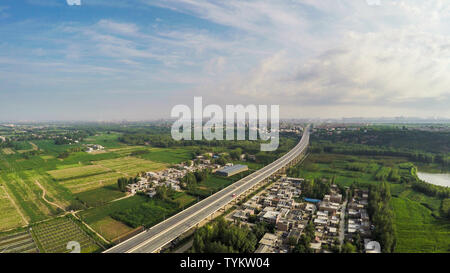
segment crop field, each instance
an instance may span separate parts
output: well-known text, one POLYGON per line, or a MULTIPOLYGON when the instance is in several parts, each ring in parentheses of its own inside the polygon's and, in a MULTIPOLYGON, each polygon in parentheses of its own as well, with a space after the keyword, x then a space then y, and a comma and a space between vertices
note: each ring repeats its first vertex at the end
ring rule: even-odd
POLYGON ((191 150, 179 148, 175 149, 150 148, 148 153, 140 155, 139 156, 139 157, 157 162, 161 162, 171 164, 177 164, 192 159, 192 152, 191 150))
POLYGON ((124 175, 114 172, 107 172, 109 173, 104 173, 96 175, 93 175, 85 177, 67 180, 60 182, 59 183, 70 190, 71 192, 75 194, 86 191, 92 190, 106 186, 112 185, 117 183, 117 179, 124 175))
POLYGON ((117 185, 111 185, 95 189, 82 192, 75 195, 78 199, 88 206, 91 207, 96 207, 107 203, 111 201, 125 196, 125 193, 119 191, 117 185))
POLYGON ((230 179, 225 178, 214 175, 212 175, 207 179, 199 183, 199 187, 214 192, 226 187, 234 182, 230 179))
POLYGON ((433 217, 431 211, 417 202, 402 198, 392 198, 391 203, 394 209, 395 214, 394 223, 396 228, 397 240, 396 252, 420 253, 441 252, 450 252, 450 222, 433 217))
POLYGON ((19 227, 26 224, 22 218, 18 210, 14 205, 10 199, 3 186, 0 186, 0 231, 8 230, 10 229, 19 227))
POLYGON ((36 183, 22 172, 18 173, 4 173, 0 174, 0 183, 5 184, 11 194, 10 195, 14 201, 25 213, 27 217, 31 222, 44 220, 57 213, 55 207, 49 204, 42 199, 42 191, 36 183))
POLYGON ((149 198, 142 196, 136 195, 131 197, 114 202, 106 204, 102 206, 86 210, 79 213, 78 214, 82 220, 92 227, 96 232, 100 233, 103 237, 112 239, 122 235, 132 230, 131 227, 119 221, 112 219, 110 216, 115 213, 129 210, 142 204, 146 202, 149 198), (114 226, 118 226, 117 232, 111 229, 111 224, 114 224, 114 226), (118 230, 122 230, 123 233, 119 233, 118 230), (125 225, 128 229, 124 227, 125 225))
POLYGON ((84 177, 96 174, 98 174, 110 172, 110 170, 102 166, 96 165, 89 165, 87 166, 71 168, 68 168, 60 170, 48 171, 48 174, 52 176, 54 179, 59 180, 64 180, 84 177))
POLYGON ((109 148, 116 148, 121 147, 126 145, 124 144, 123 144, 118 141, 118 137, 121 135, 117 133, 111 133, 109 134, 100 134, 93 136, 87 137, 89 138, 84 139, 83 144, 96 144, 101 145, 108 149, 109 148))
POLYGON ((23 231, 17 233, 4 236, 0 237, 0 253, 35 253, 39 252, 39 251, 32 237, 28 231, 23 231))
POLYGON ((167 164, 155 162, 134 157, 126 157, 122 158, 107 160, 98 161, 97 164, 99 165, 115 171, 122 174, 129 176, 134 176, 144 171, 156 171, 161 170, 167 167, 167 164))
POLYGON ((90 226, 97 231, 106 239, 110 241, 113 241, 133 231, 133 228, 130 227, 125 224, 110 217, 107 217, 95 222, 90 226))
POLYGON ((82 253, 91 253, 99 250, 100 246, 90 237, 75 223, 70 219, 65 217, 61 217, 37 225, 32 227, 32 232, 38 243, 38 245, 43 252, 50 253, 66 253, 72 251, 67 248, 67 244, 72 241, 78 242, 80 244, 82 253))
POLYGON ((15 154, 14 150, 10 148, 3 148, 2 151, 5 155, 8 155, 15 154))

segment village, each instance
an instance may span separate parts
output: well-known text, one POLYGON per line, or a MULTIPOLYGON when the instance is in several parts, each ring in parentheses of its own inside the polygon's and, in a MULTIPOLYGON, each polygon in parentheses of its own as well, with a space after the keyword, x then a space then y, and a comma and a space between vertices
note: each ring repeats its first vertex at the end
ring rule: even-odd
POLYGON ((248 170, 248 166, 244 165, 230 163, 226 163, 223 166, 212 162, 211 158, 218 158, 219 156, 212 153, 209 153, 197 156, 196 159, 187 162, 176 164, 169 168, 156 172, 146 172, 138 178, 136 183, 129 184, 125 187, 129 193, 134 194, 141 192, 152 198, 156 195, 156 187, 164 186, 176 191, 182 191, 182 179, 189 173, 205 170, 209 170, 217 175, 228 177, 248 170))
POLYGON ((301 186, 305 179, 300 178, 294 178, 283 176, 269 187, 257 195, 253 196, 236 210, 226 217, 227 220, 241 224, 253 225, 257 222, 263 222, 274 227, 274 233, 266 233, 260 241, 256 253, 285 253, 292 252, 292 246, 298 243, 301 236, 310 224, 314 227, 314 239, 310 242, 309 247, 314 253, 330 253, 345 241, 354 242, 358 234, 363 240, 364 247, 363 252, 368 253, 381 253, 380 244, 370 238, 373 227, 370 223, 367 211, 368 199, 368 190, 354 190, 354 195, 346 202, 336 185, 331 185, 330 193, 320 200, 301 197, 301 186))

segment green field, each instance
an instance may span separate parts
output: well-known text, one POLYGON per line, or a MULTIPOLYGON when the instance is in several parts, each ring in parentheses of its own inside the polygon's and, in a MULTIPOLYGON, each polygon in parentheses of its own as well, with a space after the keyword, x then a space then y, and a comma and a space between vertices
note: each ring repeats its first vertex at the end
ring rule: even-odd
POLYGON ((37 242, 38 246, 42 252, 49 253, 66 253, 72 251, 67 248, 68 243, 72 241, 80 243, 82 253, 88 253, 95 252, 100 250, 100 246, 75 223, 70 219, 66 217, 61 217, 36 225, 32 227, 32 233, 37 242))
POLYGON ((59 170, 49 171, 48 174, 52 176, 54 179, 59 180, 64 180, 84 177, 96 174, 101 174, 109 172, 111 172, 111 170, 102 166, 96 165, 91 165, 87 166, 70 168, 65 168, 61 170, 59 170))
POLYGON ((125 196, 125 193, 119 191, 116 184, 113 185, 99 188, 92 190, 82 192, 75 195, 77 199, 78 199, 83 203, 89 207, 96 207, 107 203, 111 201, 125 196))
POLYGON ((135 157, 125 157, 122 158, 107 160, 98 161, 97 164, 108 169, 119 173, 128 176, 135 176, 140 173, 144 171, 158 171, 166 168, 167 164, 150 161, 135 157))
POLYGON ((19 232, 12 234, 5 235, 0 237, 0 253, 35 253, 39 252, 39 251, 32 237, 28 231, 19 231, 19 232))
POLYGON ((3 187, 0 187, 0 231, 7 230, 19 227, 25 224, 20 214, 17 209, 9 198, 3 187))
MULTIPOLYGON (((136 228, 143 225, 152 226, 178 212, 183 205, 186 206, 191 204, 196 201, 196 198, 183 193, 174 193, 173 202, 164 201, 157 199, 151 199, 146 196, 137 195, 117 201, 109 203, 99 207, 93 208, 80 212, 79 215, 83 220, 103 236, 110 239, 113 237, 115 238, 124 235, 122 234, 114 233, 108 226, 110 223, 119 221, 131 228, 136 228)), ((129 229, 120 228, 125 232, 129 232, 131 230, 129 229)), ((117 225, 121 224, 115 223, 117 225)))
POLYGON ((88 191, 107 186, 113 185, 117 183, 117 179, 125 175, 114 172, 105 173, 79 178, 67 180, 60 182, 59 183, 71 191, 72 193, 77 194, 86 191, 88 191))
POLYGON ((442 219, 437 219, 433 217, 431 211, 417 202, 402 198, 392 198, 391 202, 395 213, 395 223, 397 238, 396 252, 420 253, 443 252, 450 252, 450 222, 442 219))
POLYGON ((138 156, 144 159, 146 159, 157 162, 161 162, 171 164, 176 164, 187 161, 192 159, 192 151, 187 149, 177 148, 179 149, 171 149, 155 148, 151 148, 148 153, 140 155, 138 156))

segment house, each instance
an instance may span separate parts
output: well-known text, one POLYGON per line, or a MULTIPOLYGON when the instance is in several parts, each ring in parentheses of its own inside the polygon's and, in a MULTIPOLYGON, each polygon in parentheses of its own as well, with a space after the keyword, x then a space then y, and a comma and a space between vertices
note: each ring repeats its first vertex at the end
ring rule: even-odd
POLYGON ((226 166, 225 168, 218 170, 215 172, 216 174, 228 177, 232 176, 237 174, 248 170, 248 166, 244 165, 237 164, 237 165, 230 166, 226 166))
POLYGON ((281 242, 277 235, 270 233, 265 233, 265 234, 261 240, 259 242, 260 245, 263 245, 274 248, 279 246, 281 242))
POLYGON ((275 224, 279 221, 280 217, 280 212, 276 211, 265 211, 267 212, 263 212, 261 219, 263 221, 270 224, 275 224))

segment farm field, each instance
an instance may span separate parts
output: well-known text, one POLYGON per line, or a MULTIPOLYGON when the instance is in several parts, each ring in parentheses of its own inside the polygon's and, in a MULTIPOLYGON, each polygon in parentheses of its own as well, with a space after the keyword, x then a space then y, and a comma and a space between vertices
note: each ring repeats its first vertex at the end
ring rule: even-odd
POLYGON ((107 217, 92 223, 90 226, 99 233, 106 239, 110 241, 113 241, 133 231, 133 228, 130 227, 123 223, 112 218, 108 216, 107 217))
POLYGON ((179 205, 186 204, 186 206, 197 199, 184 193, 176 193, 172 198, 173 202, 170 202, 157 199, 150 199, 146 196, 137 195, 124 199, 106 204, 102 206, 85 210, 78 214, 84 222, 88 224, 104 237, 109 238, 121 236, 130 231, 130 230, 122 228, 124 232, 123 234, 118 234, 111 231, 108 225, 112 222, 110 218, 133 229, 143 225, 150 227, 178 212, 180 209, 179 205))
POLYGON ((0 231, 8 230, 14 228, 22 226, 26 224, 18 210, 12 202, 9 197, 3 186, 0 186, 0 231))
POLYGON ((391 201, 395 214, 394 223, 396 228, 397 240, 396 252, 419 253, 450 252, 450 222, 434 218, 431 211, 417 202, 402 198, 397 198, 393 197, 391 201))
POLYGON ((23 232, 18 232, 14 234, 5 235, 0 237, 0 253, 35 253, 39 252, 39 251, 32 237, 28 231, 21 231, 23 232))
POLYGON ((112 185, 117 183, 117 179, 124 175, 114 172, 109 172, 107 173, 103 173, 89 176, 80 178, 65 180, 58 183, 69 189, 73 194, 77 194, 83 192, 92 190, 106 186, 112 185))
POLYGON ((2 151, 5 155, 8 155, 15 154, 14 150, 10 148, 3 148, 2 151))
POLYGON ((141 157, 141 158, 157 162, 161 162, 171 164, 177 164, 192 159, 192 151, 186 148, 170 149, 171 148, 166 149, 160 148, 151 148, 147 150, 150 152, 138 156, 141 157))
POLYGON ((111 133, 109 134, 103 133, 101 134, 97 134, 94 136, 89 136, 87 139, 86 137, 82 143, 83 144, 96 144, 104 146, 106 149, 113 148, 117 148, 121 147, 126 146, 126 145, 119 142, 118 137, 122 134, 116 133, 111 133))
POLYGON ((68 168, 67 168, 60 170, 49 171, 48 174, 52 176, 54 179, 59 180, 64 180, 77 178, 89 176, 95 174, 100 174, 109 172, 112 171, 102 166, 96 165, 90 165, 88 166, 68 168))
POLYGON ((167 167, 167 164, 145 160, 140 158, 127 156, 127 157, 115 159, 98 161, 97 164, 101 166, 127 176, 135 176, 140 173, 144 171, 158 171, 163 169, 167 167))
POLYGON ((126 196, 126 194, 122 192, 118 189, 116 184, 108 186, 82 192, 75 195, 78 199, 89 207, 96 207, 107 203, 113 200, 126 196))
POLYGON ((100 246, 91 238, 75 223, 70 219, 66 217, 61 217, 36 225, 32 227, 32 235, 36 238, 39 248, 46 253, 66 253, 72 251, 67 248, 67 244, 72 241, 78 242, 80 244, 82 253, 91 253, 100 250, 100 246))
POLYGON ((0 174, 0 183, 6 185, 11 197, 17 205, 21 208, 29 222, 41 221, 58 214, 58 212, 55 207, 49 204, 42 199, 42 190, 35 182, 33 178, 28 176, 23 172, 16 173, 4 173, 0 174))

